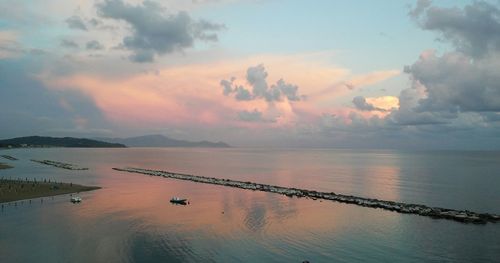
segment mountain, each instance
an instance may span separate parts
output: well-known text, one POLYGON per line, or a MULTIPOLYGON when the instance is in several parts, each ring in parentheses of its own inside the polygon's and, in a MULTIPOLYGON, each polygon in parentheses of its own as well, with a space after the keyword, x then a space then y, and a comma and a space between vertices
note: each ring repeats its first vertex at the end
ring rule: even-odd
POLYGON ((148 135, 144 136, 125 138, 97 138, 100 140, 112 143, 118 143, 123 144, 130 147, 208 147, 221 148, 230 147, 229 145, 223 142, 196 141, 196 142, 191 141, 179 140, 174 139, 161 135, 148 135))
POLYGON ((15 147, 13 148, 22 147, 69 147, 92 148, 122 148, 126 147, 125 145, 116 143, 110 143, 96 140, 68 137, 60 138, 54 137, 32 136, 27 137, 21 137, 10 139, 0 140, 0 147, 15 147))

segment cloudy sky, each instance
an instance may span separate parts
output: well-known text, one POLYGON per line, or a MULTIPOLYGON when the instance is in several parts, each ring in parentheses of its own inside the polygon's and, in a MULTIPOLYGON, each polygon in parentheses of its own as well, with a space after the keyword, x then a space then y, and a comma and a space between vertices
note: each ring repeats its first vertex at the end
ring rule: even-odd
POLYGON ((500 1, 414 0, 401 1, 341 0, 296 1, 292 0, 97 0, 0 0, 0 138, 33 135, 94 137, 119 137, 149 134, 163 134, 179 139, 224 141, 236 146, 389 148, 418 149, 500 149, 500 1))

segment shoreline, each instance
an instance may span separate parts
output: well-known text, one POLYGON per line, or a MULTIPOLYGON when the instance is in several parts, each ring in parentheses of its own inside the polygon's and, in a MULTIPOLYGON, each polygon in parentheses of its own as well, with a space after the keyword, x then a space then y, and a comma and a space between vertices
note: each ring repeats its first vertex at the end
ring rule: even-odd
POLYGON ((10 169, 14 167, 3 163, 0 163, 0 170, 5 169, 10 169))
POLYGON ((431 207, 419 204, 412 204, 360 197, 348 195, 338 194, 331 192, 321 192, 310 190, 278 186, 256 183, 209 177, 198 176, 164 171, 135 168, 112 168, 113 170, 125 172, 136 173, 195 182, 208 184, 219 185, 230 187, 281 194, 291 197, 295 196, 299 198, 303 197, 310 198, 314 200, 321 199, 356 205, 366 207, 375 208, 407 214, 412 214, 430 217, 436 219, 446 219, 466 223, 485 224, 489 222, 495 223, 500 221, 500 215, 485 213, 478 213, 466 210, 459 210, 436 207, 431 207))
POLYGON ((10 179, 0 178, 0 203, 7 203, 17 201, 47 197, 75 193, 90 191, 101 189, 101 187, 95 186, 87 186, 69 183, 40 181, 31 181, 19 179, 10 179))

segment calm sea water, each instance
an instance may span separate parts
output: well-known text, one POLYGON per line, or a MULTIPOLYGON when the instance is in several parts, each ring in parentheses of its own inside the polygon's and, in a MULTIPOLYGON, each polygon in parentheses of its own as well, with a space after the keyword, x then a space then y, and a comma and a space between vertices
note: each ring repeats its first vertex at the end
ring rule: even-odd
POLYGON ((292 149, 284 150, 238 149, 129 148, 125 149, 18 149, 0 152, 18 157, 19 161, 1 161, 15 165, 14 169, 0 171, 0 177, 51 179, 60 181, 103 186, 101 190, 80 194, 85 201, 75 205, 69 202, 69 195, 19 202, 4 206, 0 212, 0 262, 301 262, 306 259, 312 262, 500 262, 500 224, 474 225, 391 212, 326 201, 290 198, 279 195, 113 171, 112 167, 140 167, 326 191, 451 208, 500 213, 500 152, 420 152, 292 149), (30 162, 31 158, 56 160, 90 167, 90 171, 69 171, 30 162), (172 195, 190 198, 190 205, 182 206, 169 204, 172 195))

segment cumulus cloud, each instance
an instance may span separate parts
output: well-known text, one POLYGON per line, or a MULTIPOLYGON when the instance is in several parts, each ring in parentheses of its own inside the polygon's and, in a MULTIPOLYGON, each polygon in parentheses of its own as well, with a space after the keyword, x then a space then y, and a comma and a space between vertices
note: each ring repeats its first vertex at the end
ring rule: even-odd
POLYGON ((83 20, 80 16, 75 15, 66 19, 65 21, 67 24, 69 28, 74 29, 80 30, 87 31, 88 29, 83 20))
POLYGON ((88 41, 86 44, 86 49, 89 50, 100 50, 104 49, 104 46, 99 42, 95 40, 91 40, 93 41, 88 41))
POLYGON ((459 52, 453 52, 447 53, 441 56, 437 56, 435 52, 427 52, 414 64, 406 68, 406 72, 410 74, 413 80, 423 85, 426 89, 427 97, 420 101, 418 110, 458 112, 471 111, 500 111, 500 74, 497 73, 500 68, 500 58, 499 54, 490 54, 489 58, 472 60, 471 57, 459 52))
POLYGON ((286 98, 289 101, 299 101, 306 98, 304 95, 299 95, 298 92, 299 86, 285 82, 282 78, 275 83, 269 86, 267 80, 268 74, 264 66, 261 64, 247 69, 246 80, 251 87, 251 91, 243 86, 234 85, 235 78, 234 77, 229 80, 221 80, 220 84, 223 88, 223 94, 227 96, 235 93, 235 99, 240 100, 244 100, 265 99, 267 102, 282 101, 286 98))
MULTIPOLYGON (((500 65, 500 2, 496 4, 479 1, 475 1, 463 7, 443 8, 434 6, 431 1, 422 0, 417 2, 417 6, 409 12, 409 16, 417 20, 420 27, 438 34, 441 41, 451 42, 452 50, 442 53, 432 50, 424 51, 414 63, 405 67, 404 72, 409 76, 411 83, 410 87, 404 89, 399 93, 397 108, 384 108, 389 113, 381 118, 375 114, 358 113, 324 114, 317 125, 318 131, 326 136, 345 139, 351 143, 356 140, 366 145, 378 141, 386 145, 432 148, 494 148, 499 142, 497 138, 500 131, 500 76, 498 72, 500 65)), ((377 111, 378 104, 371 98, 356 96, 352 101, 357 110, 364 111, 377 111)))
POLYGON ((462 8, 442 8, 434 6, 428 1, 419 1, 416 8, 409 14, 416 18, 423 29, 437 32, 445 41, 449 41, 456 49, 440 55, 435 51, 431 50, 423 52, 418 60, 411 65, 405 67, 405 73, 409 74, 412 83, 411 87, 403 90, 399 96, 400 108, 387 116, 388 122, 393 124, 408 125, 428 125, 432 124, 463 125, 463 121, 457 120, 476 118, 480 122, 487 123, 490 119, 483 116, 493 116, 500 111, 500 76, 498 72, 500 65, 500 10, 498 6, 484 1, 476 1, 462 8))
POLYGON ((443 40, 449 41, 456 46, 458 50, 472 56, 476 57, 485 56, 490 50, 500 51, 500 10, 499 5, 483 1, 475 1, 462 9, 458 8, 442 8, 431 5, 430 1, 420 0, 415 8, 410 12, 423 29, 439 32, 443 40))
POLYGON ((158 3, 150 1, 145 1, 140 5, 131 5, 119 0, 106 0, 96 5, 100 17, 123 21, 129 24, 132 29, 131 35, 124 37, 122 43, 123 47, 131 51, 130 60, 136 62, 153 62, 156 56, 183 50, 194 45, 195 40, 212 41, 217 41, 217 36, 216 32, 224 28, 224 25, 212 23, 205 20, 197 21, 192 19, 187 12, 182 11, 175 14, 165 14, 165 10, 158 3))
POLYGON ((252 95, 249 90, 248 90, 242 86, 238 86, 234 89, 235 97, 236 99, 240 101, 247 101, 252 100, 252 95))

